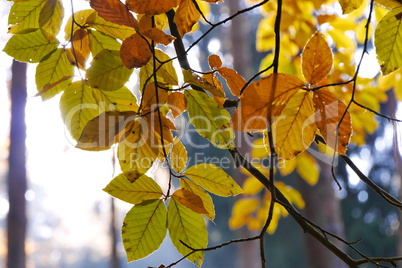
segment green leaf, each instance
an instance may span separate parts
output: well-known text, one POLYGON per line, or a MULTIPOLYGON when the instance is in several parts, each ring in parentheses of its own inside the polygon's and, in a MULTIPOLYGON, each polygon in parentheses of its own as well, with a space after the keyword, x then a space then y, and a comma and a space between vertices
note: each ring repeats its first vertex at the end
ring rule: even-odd
POLYGON ((388 12, 381 20, 378 25, 375 32, 375 45, 377 53, 377 58, 381 67, 382 73, 386 75, 402 67, 402 7, 397 7, 388 12))
POLYGON ((94 13, 94 15, 89 18, 88 21, 89 26, 99 31, 118 39, 123 40, 124 40, 135 33, 135 31, 133 28, 126 26, 117 24, 107 21, 102 18, 96 13, 94 13))
POLYGON ((187 165, 188 158, 186 149, 180 140, 176 137, 175 138, 173 142, 173 146, 170 153, 170 160, 172 168, 178 173, 180 173, 184 170, 187 165))
POLYGON ((125 67, 120 58, 119 51, 105 50, 96 55, 92 60, 91 67, 87 70, 86 75, 88 82, 91 87, 107 91, 113 91, 118 89, 122 87, 128 80, 133 71, 125 67))
POLYGON ((74 72, 74 68, 68 60, 67 53, 65 49, 59 48, 53 53, 45 60, 41 62, 37 65, 35 77, 36 81, 37 88, 39 92, 38 94, 45 100, 50 98, 54 96, 63 90, 67 85, 71 83, 74 72))
POLYGON ((106 49, 112 50, 116 50, 116 51, 120 50, 121 44, 115 39, 98 31, 94 31, 90 30, 89 29, 88 34, 90 41, 90 49, 92 53, 93 56, 95 56, 103 50, 106 49))
POLYGON ((206 138, 214 145, 219 148, 226 149, 232 149, 235 147, 234 140, 234 132, 230 125, 231 117, 227 110, 221 107, 219 107, 212 97, 210 97, 205 93, 195 90, 185 90, 185 94, 187 101, 187 109, 190 121, 195 127, 198 133, 205 138, 206 138))
POLYGON ((128 178, 122 173, 113 179, 103 190, 108 193, 112 196, 129 203, 133 204, 137 204, 141 203, 146 200, 157 199, 161 197, 163 193, 159 185, 151 178, 145 175, 143 175, 138 178, 133 182, 130 182, 128 178))
POLYGON ((223 169, 219 167, 214 164, 210 164, 202 163, 204 164, 195 165, 187 169, 184 174, 194 182, 202 187, 206 190, 214 194, 221 196, 233 196, 239 194, 244 192, 239 185, 235 182, 231 176, 226 173, 223 169))
POLYGON ((88 22, 86 21, 90 20, 94 20, 93 19, 96 14, 95 10, 90 9, 86 9, 88 10, 82 10, 75 12, 73 16, 70 16, 65 27, 65 38, 66 40, 70 40, 72 35, 78 30, 81 29, 79 26, 89 26, 88 22), (73 23, 72 17, 74 17, 74 21, 77 23, 73 23))
POLYGON ((53 51, 57 49, 59 42, 56 38, 49 42, 45 39, 42 34, 40 30, 35 30, 37 31, 26 34, 21 34, 13 35, 7 43, 3 51, 7 53, 9 56, 13 57, 18 61, 34 63, 41 61, 46 55, 53 51))
MULTIPOLYGON (((178 79, 177 74, 173 66, 171 59, 168 55, 157 49, 156 48, 155 53, 157 59, 156 64, 158 82, 165 83, 171 85, 178 85, 178 79), (161 67, 161 62, 165 62, 161 67)), ((153 81, 153 75, 154 69, 153 65, 153 61, 154 60, 150 59, 147 64, 140 68, 140 75, 139 73, 140 80, 140 89, 141 91, 144 87, 145 82, 149 82, 153 81)))
MULTIPOLYGON (((206 225, 203 216, 182 205, 174 196, 169 200, 168 211, 168 225, 169 235, 173 244, 180 254, 184 256, 192 251, 186 246, 183 243, 195 249, 201 249, 206 247, 208 243, 208 233, 206 229, 206 225)), ((187 259, 201 267, 204 257, 204 252, 199 251, 188 256, 187 259)))
POLYGON ((134 206, 126 215, 123 223, 122 232, 122 238, 128 262, 144 258, 159 248, 166 234, 166 225, 167 211, 163 201, 158 199, 159 200, 150 200, 134 206))
POLYGON ((39 16, 42 8, 46 1, 40 0, 31 0, 29 1, 15 2, 11 8, 9 13, 8 24, 13 25, 9 29, 8 33, 15 34, 22 34, 31 32, 39 29, 39 16))
POLYGON ((205 214, 204 214, 208 219, 212 221, 215 217, 215 211, 213 201, 210 195, 206 192, 199 186, 193 182, 187 179, 183 178, 180 180, 180 184, 181 188, 192 192, 198 196, 202 199, 205 210, 209 213, 205 214))
POLYGON ((75 140, 79 140, 83 130, 88 122, 106 111, 114 110, 121 111, 136 111, 137 107, 135 98, 131 92, 125 87, 118 90, 114 91, 115 95, 112 95, 100 90, 92 88, 84 81, 78 81, 71 84, 65 91, 61 97, 60 102, 60 107, 63 119, 72 136, 75 140))
POLYGON ((41 31, 45 38, 49 41, 56 37, 60 30, 60 29, 64 15, 64 9, 61 0, 47 0, 40 13, 39 20, 39 24, 41 31))

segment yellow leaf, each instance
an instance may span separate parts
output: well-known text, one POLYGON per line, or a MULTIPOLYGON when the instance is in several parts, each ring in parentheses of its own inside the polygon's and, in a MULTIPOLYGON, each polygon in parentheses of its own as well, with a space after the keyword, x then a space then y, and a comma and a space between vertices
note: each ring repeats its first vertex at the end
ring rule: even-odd
POLYGON ((332 93, 325 89, 321 89, 313 92, 313 102, 317 111, 316 116, 316 123, 324 139, 331 148, 336 150, 339 154, 345 154, 349 143, 352 132, 350 114, 346 109, 346 105, 341 101, 332 93), (343 116, 342 122, 340 121, 343 116), (337 130, 339 124, 339 129, 337 130))
POLYGON ((303 51, 302 56, 302 71, 306 81, 313 85, 317 84, 328 75, 332 67, 333 60, 333 56, 331 50, 329 46, 325 40, 322 34, 318 31, 307 43, 303 51))
POLYGON ((364 0, 338 0, 342 8, 343 14, 347 14, 359 8, 361 5, 363 1, 364 0))
POLYGON ((214 100, 215 100, 219 107, 223 107, 223 105, 226 99, 225 92, 218 78, 215 74, 216 73, 205 73, 207 74, 203 74, 202 79, 203 79, 214 87, 215 88, 207 88, 206 90, 213 95, 214 100))
POLYGON ((186 82, 204 89, 211 93, 213 95, 219 97, 225 97, 224 93, 218 87, 213 84, 212 84, 206 79, 194 73, 190 70, 183 70, 184 81, 186 82))
POLYGON ((298 154, 308 148, 314 139, 317 128, 315 122, 314 109, 310 93, 306 91, 302 91, 295 94, 289 101, 280 115, 275 120, 273 126, 274 141, 277 154, 278 154, 279 158, 283 158, 287 160, 293 159, 298 154))
POLYGON ((145 65, 152 57, 152 53, 149 46, 148 42, 141 36, 136 33, 123 41, 120 51, 120 56, 122 61, 127 68, 131 69, 140 67, 145 65))
POLYGON ((199 21, 201 15, 197 9, 192 1, 193 0, 181 0, 175 16, 174 21, 176 24, 179 32, 182 37, 186 33, 190 32, 194 24, 199 21))
POLYGON ((180 1, 181 0, 166 0, 162 1, 158 0, 127 0, 126 3, 128 8, 132 11, 138 14, 155 15, 165 13, 171 9, 179 5, 180 1))
POLYGON ((214 164, 208 164, 204 163, 197 165, 193 166, 187 169, 184 174, 185 175, 197 184, 204 188, 206 190, 214 194, 221 196, 234 196, 244 192, 239 185, 235 182, 231 176, 226 173, 223 169, 219 167, 214 164))
MULTIPOLYGON (((9 28, 8 33, 15 34, 20 34, 29 33, 38 29, 39 25, 40 13, 42 9, 46 2, 41 0, 33 0, 29 1, 25 1, 17 2, 12 5, 9 13, 8 22, 9 25, 13 25, 9 28)), ((46 41, 51 41, 53 38, 49 40, 46 41)))
MULTIPOLYGON (((168 208, 168 213, 167 226, 169 231, 169 235, 173 244, 181 255, 185 256, 192 251, 185 245, 182 242, 191 247, 197 249, 201 249, 206 247, 208 243, 208 233, 206 229, 206 224, 202 216, 181 204, 173 195, 169 201, 168 208)), ((204 257, 204 252, 198 251, 188 256, 187 259, 201 267, 204 257)))
POLYGON ((288 175, 292 173, 296 167, 297 162, 296 159, 289 160, 285 160, 281 159, 278 164, 280 173, 283 177, 284 176, 288 175))
POLYGON ((233 116, 233 121, 234 129, 249 132, 253 132, 267 129, 267 126, 269 110, 271 109, 271 115, 274 116, 279 115, 291 97, 301 88, 306 84, 303 81, 296 77, 289 74, 271 74, 270 76, 254 82, 249 85, 241 96, 239 106, 236 110, 233 116))
POLYGON ((220 67, 218 70, 219 74, 225 79, 229 88, 234 96, 240 96, 240 92, 246 83, 246 80, 234 70, 226 67, 220 67))
POLYGON ((402 5, 402 2, 399 0, 375 0, 375 2, 385 7, 392 9, 398 7, 402 5))
POLYGON ((73 61, 71 61, 82 69, 85 69, 85 64, 88 59, 90 52, 90 43, 87 30, 85 29, 78 29, 74 34, 72 40, 72 48, 71 53, 72 51, 73 61))
POLYGON ((172 167, 177 173, 181 173, 185 168, 187 165, 188 158, 186 149, 180 140, 176 137, 175 137, 173 141, 173 146, 170 153, 170 163, 172 167))
POLYGON ((268 153, 267 148, 264 143, 264 140, 261 138, 254 141, 251 150, 251 156, 255 158, 262 159, 263 159, 269 156, 269 151, 268 153))
POLYGON ((250 177, 246 179, 243 185, 244 195, 254 195, 260 192, 261 192, 264 187, 261 183, 262 182, 258 181, 255 177, 250 177))
POLYGON ((166 103, 168 99, 167 91, 162 89, 159 87, 155 88, 155 84, 153 81, 151 84, 150 82, 142 93, 141 103, 142 113, 146 114, 152 111, 156 111, 157 108, 160 107, 166 103), (157 101, 156 94, 156 90, 158 90, 158 104, 157 101))
POLYGON ((202 199, 199 196, 192 192, 185 189, 179 189, 174 192, 172 196, 183 205, 195 212, 201 214, 206 214, 208 213, 204 207, 202 199))
POLYGON ((147 256, 159 248, 166 235, 167 227, 166 229, 167 211, 163 201, 164 200, 150 200, 134 206, 126 215, 123 222, 122 231, 122 240, 126 253, 127 259, 129 262, 143 258, 147 256))
POLYGON ((131 204, 139 204, 146 200, 156 199, 160 198, 163 194, 162 190, 158 184, 151 178, 145 175, 143 175, 137 178, 132 182, 127 178, 125 174, 121 173, 121 174, 115 177, 103 190, 112 196, 121 200, 127 202, 131 204))
POLYGON ((179 92, 172 92, 168 97, 168 104, 172 114, 174 118, 175 118, 181 114, 186 110, 187 105, 187 101, 184 94, 179 92))
POLYGON ((299 155, 298 155, 296 159, 297 165, 297 171, 301 178, 311 185, 315 185, 317 182, 319 178, 319 173, 320 173, 318 164, 316 163, 316 159, 312 156, 306 152, 304 152, 299 155))
POLYGON ((375 31, 375 44, 377 55, 378 60, 381 66, 382 73, 386 75, 402 67, 402 6, 393 9, 386 14, 379 23, 375 31))
POLYGON ((204 214, 209 220, 213 220, 215 217, 215 211, 213 201, 210 195, 206 192, 199 186, 197 185, 193 182, 187 179, 181 177, 180 182, 180 187, 184 189, 192 192, 201 198, 205 209, 208 213, 204 214))
POLYGON ((61 25, 64 14, 64 9, 61 0, 47 0, 40 13, 39 18, 39 25, 43 35, 49 42, 56 37, 60 30, 61 25))
POLYGON ((229 226, 231 229, 235 229, 239 228, 244 225, 247 221, 250 214, 254 212, 258 207, 259 206, 259 202, 257 198, 246 198, 248 199, 243 199, 237 200, 232 209, 232 215, 230 219, 229 220, 229 226))
POLYGON ((290 202, 294 204, 301 209, 302 209, 305 207, 305 203, 300 192, 295 189, 294 188, 287 185, 282 182, 277 182, 275 185, 284 195, 290 202))
POLYGON ((218 68, 220 68, 222 66, 222 62, 219 56, 214 54, 213 54, 208 57, 208 62, 211 69, 218 68))
POLYGON ((99 16, 108 21, 116 24, 123 25, 137 29, 139 28, 138 22, 124 4, 118 0, 90 0, 90 4, 92 8, 98 12, 99 16))

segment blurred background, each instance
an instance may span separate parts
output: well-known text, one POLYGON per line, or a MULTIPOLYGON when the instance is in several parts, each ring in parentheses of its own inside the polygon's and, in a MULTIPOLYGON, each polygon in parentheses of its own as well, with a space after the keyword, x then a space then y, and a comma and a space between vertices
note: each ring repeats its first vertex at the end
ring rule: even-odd
MULTIPOLYGON (((44 102, 36 95, 34 76, 35 64, 27 65, 27 78, 26 101, 23 94, 10 95, 12 76, 20 82, 25 73, 23 64, 14 63, 4 52, 0 53, 0 267, 7 267, 7 215, 14 215, 8 227, 26 238, 26 268, 90 268, 157 267, 162 264, 167 265, 181 258, 167 238, 158 251, 143 260, 127 264, 119 232, 125 214, 131 206, 112 198, 102 190, 119 171, 114 169, 113 150, 102 152, 87 152, 75 148, 64 126, 59 112, 58 97, 44 102), (18 131, 10 135, 12 106, 18 111, 13 116, 18 131), (10 196, 23 196, 23 200, 16 198, 16 212, 11 211, 10 196), (25 235, 18 223, 26 221, 27 230, 25 235), (10 187, 8 179, 18 177, 10 187), (26 142, 22 132, 26 123, 26 142), (25 221, 23 210, 26 205, 25 221), (12 147, 13 138, 17 144, 12 147)), ((341 235, 349 241, 363 240, 355 246, 369 256, 389 256, 402 255, 402 232, 400 226, 400 212, 390 206, 362 183, 341 161, 336 170, 343 189, 339 191, 325 165, 321 165, 321 176, 318 184, 314 186, 307 185, 294 171, 291 175, 279 179, 296 188, 302 193, 308 209, 302 212, 324 227, 341 235)), ((266 54, 255 52, 255 32, 262 15, 256 10, 219 27, 206 37, 191 52, 189 58, 194 69, 207 70, 206 59, 210 53, 219 54, 224 60, 224 64, 235 69, 247 79, 258 71, 261 60, 266 54)), ((352 145, 347 153, 361 170, 392 195, 400 196, 401 155, 399 125, 394 125, 384 120, 378 120, 379 126, 375 132, 367 136, 366 145, 357 147, 352 145)), ((343 267, 335 258, 310 240, 290 217, 281 218, 277 231, 266 239, 267 257, 270 267, 321 267, 318 259, 323 258, 328 267, 343 267)), ((259 244, 255 241, 233 245, 207 253, 203 267, 260 267, 259 244)), ((222 198, 214 196, 217 217, 213 223, 208 223, 210 246, 234 239, 257 234, 244 227, 233 231, 228 228, 228 221, 235 198, 222 198)), ((246 6, 244 0, 231 0, 211 7, 211 21, 218 21, 246 6)), ((393 91, 388 91, 388 103, 381 105, 381 112, 402 117, 393 91)), ((7 17, 11 3, 2 1, 0 5, 0 24, 2 33, 7 33, 7 17)), ((208 147, 205 151, 212 156, 229 156, 223 151, 208 147)), ((225 170, 241 182, 245 177, 236 170, 225 170)), ((88 3, 84 1, 74 1, 76 10, 88 7, 88 3)), ((197 33, 186 37, 185 43, 189 44, 201 35, 197 33)), ((0 46, 2 49, 10 36, 1 34, 0 46)), ((176 266, 186 268, 195 266, 184 260, 176 266)), ((197 153, 187 146, 190 157, 197 153)), ((64 6, 68 17, 69 3, 65 2, 64 6)), ((131 89, 135 90, 136 82, 132 81, 131 89)), ((202 31, 207 26, 199 25, 202 31)), ((349 250, 350 254, 356 257, 355 253, 349 250)))

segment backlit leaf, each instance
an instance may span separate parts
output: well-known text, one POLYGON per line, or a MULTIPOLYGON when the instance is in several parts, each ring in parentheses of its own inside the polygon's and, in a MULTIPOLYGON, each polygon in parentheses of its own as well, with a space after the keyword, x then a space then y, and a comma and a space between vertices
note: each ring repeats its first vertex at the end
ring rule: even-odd
POLYGON ((146 32, 141 32, 143 35, 158 43, 162 44, 166 46, 172 42, 175 38, 173 36, 165 34, 163 31, 157 28, 152 28, 145 31, 146 32))
POLYGON ((361 5, 363 1, 364 0, 338 0, 342 8, 343 14, 347 14, 359 8, 361 5))
POLYGON ((32 0, 28 1, 16 2, 11 6, 8 19, 8 24, 13 25, 9 29, 8 33, 15 34, 22 34, 31 32, 39 29, 39 15, 41 10, 45 3, 45 1, 41 0, 32 0))
POLYGON ((3 50, 5 52, 10 56, 14 58, 19 61, 34 63, 41 61, 46 55, 53 51, 57 49, 59 42, 56 38, 49 42, 45 39, 42 34, 40 30, 35 30, 37 31, 25 34, 21 34, 13 35, 9 40, 3 50))
POLYGON ((214 54, 213 54, 208 57, 208 62, 211 69, 218 68, 220 68, 222 66, 222 62, 219 56, 214 54))
POLYGON ((230 122, 230 114, 224 108, 218 107, 216 102, 206 94, 202 92, 194 90, 186 90, 185 94, 187 101, 187 109, 190 121, 195 127, 197 132, 202 136, 210 141, 214 145, 220 148, 227 149, 234 148, 234 130, 229 126, 230 122))
POLYGON ((134 121, 136 114, 135 112, 127 112, 107 111, 94 118, 87 122, 83 130, 76 146, 76 147, 84 150, 93 151, 97 151, 106 150, 110 148, 114 143, 117 143, 124 139, 126 133, 132 125, 130 123, 134 121))
POLYGON ((197 9, 192 1, 193 0, 181 0, 180 4, 176 12, 175 16, 174 21, 176 24, 180 34, 182 36, 187 33, 190 32, 194 24, 198 22, 201 17, 201 15, 197 9))
POLYGON ((287 160, 293 159, 298 154, 308 148, 314 139, 317 128, 315 121, 314 109, 310 93, 306 91, 302 91, 295 94, 289 101, 280 115, 276 119, 273 126, 275 148, 279 158, 283 158, 287 160))
POLYGON ((119 51, 121 46, 121 44, 115 39, 98 31, 94 31, 90 30, 88 32, 88 36, 90 41, 89 46, 90 44, 90 50, 93 56, 95 56, 103 50, 107 49, 110 50, 115 50, 119 51))
POLYGON ((86 9, 88 10, 81 10, 76 12, 71 16, 69 18, 66 25, 64 30, 65 32, 65 38, 66 40, 70 40, 72 36, 77 30, 82 29, 77 25, 88 26, 88 21, 92 21, 97 12, 91 9, 86 9), (73 16, 74 17, 74 21, 77 23, 74 23, 72 18, 73 16))
POLYGON ((67 55, 66 50, 60 48, 53 53, 45 60, 39 63, 36 68, 36 72, 35 77, 37 89, 39 91, 38 95, 40 95, 44 100, 52 97, 64 90, 67 85, 71 83, 74 72, 74 68, 69 61, 67 55))
POLYGON ((283 74, 271 74, 270 76, 254 82, 249 85, 241 96, 239 105, 233 116, 233 121, 234 129, 249 132, 259 131, 267 129, 268 117, 269 111, 271 108, 271 116, 275 116, 279 115, 289 100, 300 88, 304 87, 305 83, 298 78, 289 74, 283 74))
MULTIPOLYGON (((194 73, 190 70, 183 70, 184 81, 191 84, 199 87, 206 90, 214 96, 219 97, 225 97, 224 92, 219 88, 220 87, 213 84, 215 83, 211 83, 211 79, 204 79, 209 76, 208 75, 208 74, 203 75, 203 77, 201 77, 195 73, 194 73)), ((214 74, 209 74, 212 75, 214 74)))
POLYGON ((152 57, 152 53, 149 46, 148 42, 143 37, 136 33, 123 41, 120 51, 120 56, 122 61, 127 68, 131 69, 140 67, 146 64, 152 57))
POLYGON ((64 9, 61 0, 47 0, 40 13, 39 19, 39 23, 42 33, 47 40, 50 41, 56 37, 60 30, 61 25, 64 14, 64 9))
POLYGON ((317 31, 313 37, 311 37, 304 48, 302 55, 302 71, 305 78, 307 82, 313 85, 317 84, 328 75, 332 67, 333 59, 332 53, 330 48, 321 32, 317 31))
POLYGON ((399 0, 375 0, 375 2, 383 6, 391 9, 397 7, 402 6, 402 2, 399 0))
POLYGON ((185 111, 187 106, 187 102, 186 98, 184 94, 179 92, 172 92, 168 97, 168 104, 172 114, 174 118, 175 118, 181 114, 185 111))
POLYGON ((243 184, 244 194, 247 195, 254 195, 262 191, 263 188, 264 190, 264 185, 254 177, 250 177, 246 179, 243 184))
POLYGON ((317 111, 316 116, 316 123, 324 139, 331 148, 336 150, 339 154, 345 154, 349 143, 352 132, 350 114, 346 109, 346 105, 342 102, 332 93, 325 89, 321 89, 313 92, 313 102, 317 111), (340 120, 345 113, 342 122, 340 120), (339 130, 337 130, 339 124, 339 130))
POLYGON ((128 26, 122 25, 117 24, 109 21, 107 21, 102 18, 95 12, 94 13, 94 14, 89 17, 87 22, 89 26, 103 33, 111 36, 118 39, 123 40, 124 40, 130 36, 135 33, 135 32, 134 28, 128 26))
POLYGON ((85 69, 85 64, 88 59, 90 52, 90 41, 89 39, 87 30, 83 29, 78 29, 74 34, 72 40, 72 51, 74 62, 78 62, 77 66, 78 66, 83 69, 85 69))
POLYGON ((173 194, 174 198, 178 201, 183 205, 195 212, 201 214, 206 214, 209 213, 205 210, 202 199, 199 196, 192 192, 184 189, 177 189, 173 194))
POLYGON ((94 57, 91 63, 91 67, 87 69, 86 76, 88 82, 91 87, 103 90, 110 91, 116 90, 122 87, 128 80, 130 76, 133 71, 125 67, 120 58, 119 51, 104 50, 94 57))
POLYGON ((377 54, 377 58, 381 67, 382 73, 386 75, 402 67, 402 6, 393 9, 386 14, 381 20, 378 25, 375 32, 375 45, 377 54))
POLYGON ((168 99, 168 95, 167 91, 159 87, 157 87, 158 93, 158 102, 157 101, 155 83, 149 83, 143 92, 141 102, 142 112, 145 114, 155 110, 166 103, 168 99))
POLYGON ((202 199, 203 205, 207 213, 204 214, 208 219, 213 220, 215 217, 215 211, 213 201, 210 195, 206 192, 199 186, 193 182, 187 179, 183 178, 180 179, 180 184, 181 188, 192 192, 198 196, 202 199))
POLYGON ((103 190, 112 196, 121 200, 135 205, 141 203, 146 200, 156 199, 160 198, 163 194, 162 190, 158 184, 151 178, 145 175, 143 175, 137 178, 132 182, 122 173, 114 178, 103 190))
POLYGON ((250 214, 254 212, 258 207, 259 206, 259 202, 257 198, 247 198, 245 199, 241 199, 237 200, 232 209, 232 215, 230 219, 229 220, 229 226, 231 229, 235 229, 239 228, 244 225, 247 221, 250 214))
POLYGON ((164 200, 150 200, 134 206, 125 216, 122 228, 122 237, 123 243, 126 253, 127 259, 129 262, 143 258, 147 256, 159 248, 165 237, 167 229, 166 225, 167 215, 167 210, 163 201, 164 200))
POLYGON ((297 164, 296 165, 297 171, 301 178, 311 185, 315 185, 317 182, 319 178, 319 172, 320 174, 319 166, 316 161, 315 158, 306 152, 304 152, 299 155, 298 155, 296 159, 297 164))
POLYGON ((225 79, 229 88, 234 96, 240 96, 240 92, 246 83, 245 79, 234 70, 230 68, 224 67, 222 67, 218 69, 219 74, 225 79))
MULTIPOLYGON (((184 256, 191 252, 191 249, 184 245, 182 242, 191 247, 197 249, 201 249, 206 247, 208 243, 208 234, 205 222, 202 216, 183 205, 173 196, 169 201, 168 208, 168 217, 167 224, 171 241, 178 251, 178 252, 184 256)), ((201 267, 204 257, 204 252, 199 251, 188 256, 187 259, 201 267)))
POLYGON ((180 140, 176 137, 175 138, 173 142, 173 146, 170 153, 170 163, 172 167, 177 173, 181 173, 185 168, 187 165, 188 158, 186 149, 180 140))
POLYGON ((126 3, 128 8, 132 11, 138 14, 155 15, 165 13, 174 7, 178 6, 180 2, 180 0, 166 0, 162 1, 158 0, 127 0, 126 3))
POLYGON ((90 4, 92 8, 98 12, 99 16, 106 20, 116 24, 123 25, 137 29, 138 29, 139 25, 137 21, 132 14, 124 4, 118 0, 90 0, 90 4))
POLYGON ((240 186, 235 182, 231 176, 226 173, 223 169, 219 167, 214 164, 208 164, 204 163, 202 164, 196 165, 189 168, 183 173, 194 182, 202 187, 206 190, 216 195, 223 196, 232 196, 237 195, 244 192, 243 191, 240 186))

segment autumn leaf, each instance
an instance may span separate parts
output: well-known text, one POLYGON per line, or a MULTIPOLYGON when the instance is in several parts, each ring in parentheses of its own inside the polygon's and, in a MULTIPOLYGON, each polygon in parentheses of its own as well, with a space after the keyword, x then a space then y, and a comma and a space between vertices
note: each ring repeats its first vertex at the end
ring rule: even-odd
POLYGON ((239 105, 233 116, 233 125, 234 129, 249 132, 259 131, 267 129, 268 117, 269 111, 271 108, 271 116, 275 116, 279 115, 289 100, 300 88, 304 87, 305 83, 298 78, 289 74, 283 74, 272 74, 269 76, 258 81, 252 82, 245 90, 241 96, 239 105), (272 91, 274 91, 272 98, 271 97, 272 91))
POLYGON ((134 68, 138 68, 146 64, 152 57, 152 53, 148 43, 143 37, 136 33, 123 41, 120 51, 120 56, 125 66, 130 69, 134 68))
POLYGON ((159 199, 155 200, 147 200, 140 204, 134 206, 126 215, 123 222, 122 235, 123 244, 126 252, 127 259, 129 262, 143 258, 147 256, 159 248, 165 237, 167 229, 166 225, 167 215, 167 210, 162 200, 159 199))
POLYGON ((324 139, 331 148, 336 150, 339 154, 345 154, 349 143, 352 132, 350 114, 346 109, 346 105, 342 102, 332 93, 325 89, 321 89, 313 92, 313 102, 317 111, 316 116, 316 123, 320 132, 324 139))
MULTIPOLYGON (((203 216, 195 212, 180 203, 174 195, 169 201, 168 208, 168 215, 167 224, 171 241, 178 251, 178 252, 184 256, 191 252, 191 249, 184 245, 183 242, 190 247, 197 249, 201 249, 206 247, 208 243, 208 233, 206 229, 206 225, 203 216)), ((188 256, 187 259, 201 267, 204 257, 204 252, 198 251, 188 256)))
POLYGON ((59 32, 61 27, 64 14, 64 9, 61 0, 46 0, 44 5, 39 15, 39 27, 41 30, 44 37, 49 41, 53 40, 59 32))
POLYGON ((275 148, 279 158, 283 158, 287 160, 293 159, 298 154, 308 148, 314 139, 317 128, 315 122, 314 109, 310 92, 304 91, 295 94, 289 101, 280 115, 275 120, 273 126, 275 148))
POLYGON ((219 67, 218 72, 226 81, 229 88, 234 96, 240 96, 241 89, 245 86, 246 82, 244 78, 241 76, 234 70, 230 68, 224 67, 219 67))
POLYGON ((154 111, 166 103, 168 99, 168 95, 167 91, 159 87, 155 88, 155 83, 149 83, 143 92, 141 101, 142 113, 145 114, 150 113, 148 112, 154 111), (157 90, 158 92, 158 101, 160 102, 157 102, 156 91, 157 90))
POLYGON ((146 200, 159 199, 163 194, 162 190, 160 187, 154 180, 149 177, 145 175, 140 176, 132 182, 128 179, 124 173, 122 173, 114 178, 103 190, 112 196, 119 199, 134 205, 139 204, 146 200))
POLYGON ((126 3, 128 8, 132 11, 138 14, 155 15, 165 13, 171 9, 179 5, 180 1, 181 0, 166 0, 162 1, 156 0, 127 0, 126 3))
POLYGON ((364 0, 338 0, 342 8, 343 14, 347 14, 359 8, 361 5, 363 1, 364 0))
POLYGON ((137 29, 139 28, 138 22, 134 17, 129 11, 126 5, 118 0, 90 0, 90 4, 92 8, 98 12, 99 16, 106 20, 116 24, 123 25, 137 29))
POLYGON ((183 205, 195 212, 201 214, 206 214, 208 213, 204 207, 202 199, 199 196, 192 192, 184 189, 177 189, 173 194, 174 198, 178 201, 183 205))
POLYGON ((378 60, 381 66, 382 74, 387 75, 396 70, 402 67, 402 55, 401 51, 402 41, 402 6, 390 10, 383 18, 382 18, 377 27, 375 31, 375 44, 377 55, 378 60))
POLYGON ((244 192, 243 191, 240 186, 235 182, 231 176, 226 173, 223 169, 219 167, 214 164, 208 164, 204 163, 202 164, 196 165, 189 168, 183 173, 194 182, 202 187, 206 190, 214 194, 221 196, 232 196, 237 195, 244 192))
POLYGON ((78 65, 81 69, 85 69, 85 64, 88 59, 90 52, 90 41, 89 39, 87 30, 83 29, 78 29, 74 34, 72 40, 72 51, 74 62, 78 62, 77 67, 78 65))
POLYGON ((331 49, 330 49, 321 32, 317 31, 313 37, 311 37, 304 48, 302 55, 302 71, 306 81, 312 85, 316 85, 317 84, 328 75, 332 67, 333 62, 331 49))
POLYGON ((213 54, 208 57, 208 62, 211 69, 215 69, 215 68, 217 69, 221 67, 222 67, 222 61, 218 55, 214 54, 213 54))
POLYGON ((182 37, 186 33, 190 32, 194 24, 198 22, 201 17, 201 15, 197 9, 192 1, 193 0, 181 0, 175 16, 174 21, 176 24, 179 32, 182 37))
MULTIPOLYGON (((42 0, 33 0, 29 1, 16 2, 12 5, 10 11, 8 19, 8 24, 13 26, 9 27, 8 33, 15 34, 22 34, 29 33, 35 31, 40 27, 39 25, 40 13, 42 9, 46 2, 42 0)), ((52 40, 53 39, 48 40, 48 41, 52 40)))
POLYGON ((297 171, 301 178, 309 184, 311 185, 315 185, 318 181, 320 172, 319 166, 317 163, 315 158, 305 151, 297 156, 296 161, 296 167, 297 171))
POLYGON ((168 35, 161 30, 157 28, 152 28, 145 31, 140 31, 142 32, 140 33, 149 38, 157 43, 158 43, 162 44, 166 46, 176 39, 173 36, 169 35, 168 35))
POLYGON ((173 169, 178 173, 180 173, 186 168, 188 159, 187 152, 186 148, 184 146, 180 140, 176 137, 175 137, 173 141, 173 146, 170 153, 170 163, 173 169))
POLYGON ((207 213, 203 214, 210 220, 213 220, 215 217, 215 210, 214 206, 213 201, 210 195, 206 192, 199 186, 195 183, 187 179, 183 178, 180 179, 180 184, 181 188, 192 192, 198 196, 202 199, 203 205, 207 213))
POLYGON ((177 117, 185 111, 187 106, 187 102, 186 98, 184 94, 179 92, 172 92, 168 97, 168 104, 172 114, 175 119, 177 117))
POLYGON ((257 209, 259 205, 259 201, 255 198, 248 198, 244 199, 241 199, 237 201, 236 202, 232 208, 232 215, 230 219, 229 220, 229 226, 231 229, 235 229, 239 228, 245 224, 246 224, 249 216, 252 213, 257 209))
POLYGON ((203 77, 202 77, 195 73, 190 70, 183 70, 184 81, 191 84, 201 88, 207 91, 213 95, 213 96, 220 97, 225 97, 225 95, 220 84, 218 86, 214 84, 214 83, 213 79, 207 79, 205 78, 210 76, 208 75, 213 75, 212 73, 203 75, 203 77))
POLYGON ((98 31, 96 31, 88 30, 88 35, 90 42, 89 44, 92 55, 94 57, 103 50, 114 50, 119 51, 121 46, 121 44, 115 39, 98 31))

